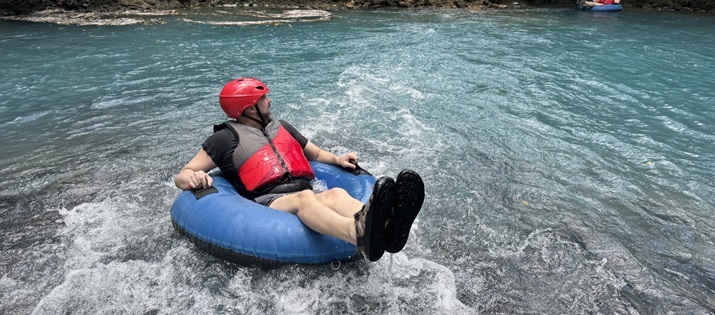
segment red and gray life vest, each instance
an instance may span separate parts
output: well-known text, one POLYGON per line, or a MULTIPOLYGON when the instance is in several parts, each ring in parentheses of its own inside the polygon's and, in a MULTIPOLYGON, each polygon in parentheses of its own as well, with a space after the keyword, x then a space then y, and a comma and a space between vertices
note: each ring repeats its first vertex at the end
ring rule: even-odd
POLYGON ((279 184, 288 180, 299 179, 312 180, 315 175, 298 142, 282 125, 278 120, 274 119, 261 129, 251 127, 232 121, 227 121, 225 124, 235 131, 239 139, 239 143, 233 154, 233 161, 240 183, 251 193, 271 193, 270 189, 279 184))

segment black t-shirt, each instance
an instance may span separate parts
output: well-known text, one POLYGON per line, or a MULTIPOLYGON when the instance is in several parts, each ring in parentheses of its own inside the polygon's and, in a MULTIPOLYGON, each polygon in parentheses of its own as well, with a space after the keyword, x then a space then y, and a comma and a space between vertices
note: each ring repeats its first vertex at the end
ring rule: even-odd
MULTIPOLYGON (((233 162, 233 154, 240 140, 236 136, 231 128, 227 126, 217 131, 213 134, 202 144, 202 149, 207 153, 222 172, 225 177, 238 188, 240 188, 236 167, 233 162)), ((304 149, 309 141, 291 125, 285 121, 279 120, 281 124, 304 149)), ((244 191, 239 193, 245 194, 244 191)))

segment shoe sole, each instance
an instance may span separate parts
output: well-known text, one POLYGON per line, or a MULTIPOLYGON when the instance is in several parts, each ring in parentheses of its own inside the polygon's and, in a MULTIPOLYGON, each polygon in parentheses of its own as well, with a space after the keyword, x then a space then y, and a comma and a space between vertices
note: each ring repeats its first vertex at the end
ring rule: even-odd
POLYGON ((393 217, 390 223, 391 227, 385 230, 386 238, 385 250, 391 253, 396 253, 402 250, 407 242, 412 225, 422 207, 425 195, 424 184, 420 176, 415 172, 411 170, 403 170, 398 175, 396 181, 396 194, 393 217))
POLYGON ((390 212, 393 206, 394 193, 395 189, 395 184, 394 180, 388 177, 383 177, 377 180, 376 186, 370 198, 370 207, 365 222, 365 237, 368 239, 365 250, 370 261, 377 261, 383 256, 385 249, 384 228, 390 212))

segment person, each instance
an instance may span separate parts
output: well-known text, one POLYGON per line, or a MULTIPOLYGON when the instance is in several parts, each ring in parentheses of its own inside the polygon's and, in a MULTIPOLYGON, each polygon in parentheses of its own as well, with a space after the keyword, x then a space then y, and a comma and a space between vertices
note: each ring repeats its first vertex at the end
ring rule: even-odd
POLYGON ((358 250, 370 261, 376 261, 387 251, 393 253, 401 251, 406 244, 411 227, 422 206, 424 197, 424 184, 420 176, 412 170, 402 170, 395 179, 385 176, 377 179, 368 202, 364 204, 351 196, 342 188, 333 188, 316 194, 309 183, 315 176, 307 160, 312 160, 354 170, 359 159, 356 153, 352 152, 339 156, 322 149, 307 139, 286 121, 275 119, 271 113, 271 100, 268 87, 258 79, 245 77, 233 80, 226 84, 220 92, 219 104, 230 120, 214 126, 214 132, 202 145, 199 151, 182 169, 175 178, 175 185, 181 189, 195 189, 211 187, 213 178, 207 173, 217 167, 241 195, 267 207, 294 214, 309 228, 319 233, 333 236, 356 245, 358 250))

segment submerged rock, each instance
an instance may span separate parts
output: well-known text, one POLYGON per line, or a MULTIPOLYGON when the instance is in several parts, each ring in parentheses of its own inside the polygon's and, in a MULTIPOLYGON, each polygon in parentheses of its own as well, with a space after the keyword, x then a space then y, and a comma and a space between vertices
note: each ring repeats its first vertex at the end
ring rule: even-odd
POLYGON ((156 11, 152 12, 126 11, 112 13, 84 12, 71 11, 56 9, 38 11, 28 15, 0 17, 1 19, 48 23, 63 25, 99 26, 112 25, 139 25, 162 24, 166 21, 159 18, 148 18, 144 16, 159 16, 175 14, 175 11, 156 11))
POLYGON ((330 19, 332 15, 330 12, 319 10, 289 10, 279 14, 262 12, 258 11, 238 12, 233 13, 229 12, 221 11, 222 13, 227 14, 246 15, 265 19, 249 21, 226 21, 204 20, 198 20, 185 18, 179 19, 185 22, 201 24, 205 24, 221 26, 236 26, 259 25, 277 25, 287 23, 324 21, 330 19))

